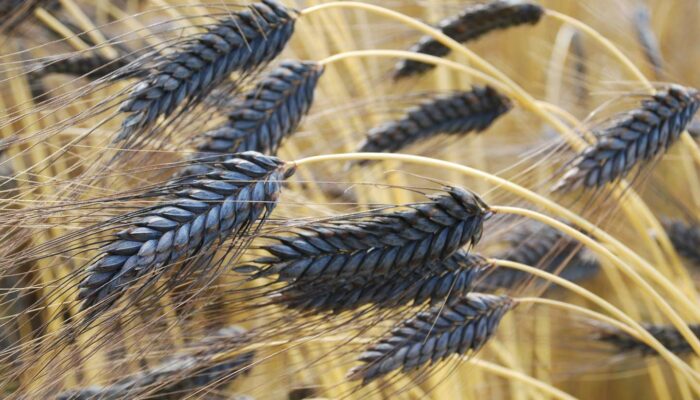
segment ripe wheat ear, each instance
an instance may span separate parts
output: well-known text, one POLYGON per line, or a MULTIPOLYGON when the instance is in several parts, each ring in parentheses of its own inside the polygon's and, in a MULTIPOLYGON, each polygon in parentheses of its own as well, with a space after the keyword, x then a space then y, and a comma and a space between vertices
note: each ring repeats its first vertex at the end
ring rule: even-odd
POLYGON ((399 369, 403 372, 419 369, 429 363, 434 363, 456 354, 476 353, 494 334, 503 315, 518 304, 510 297, 473 293, 451 298, 444 306, 440 305, 433 308, 403 322, 360 355, 359 359, 363 364, 350 370, 347 377, 352 380, 361 380, 365 384, 399 369))
POLYGON ((276 206, 282 182, 294 173, 294 167, 279 159, 252 152, 245 152, 233 155, 223 162, 209 166, 209 171, 205 174, 188 178, 184 185, 169 200, 138 213, 132 227, 116 234, 115 239, 105 247, 98 260, 88 267, 88 275, 81 283, 78 298, 83 300, 83 309, 90 309, 91 315, 102 312, 110 307, 121 293, 134 284, 136 279, 146 274, 162 273, 164 269, 183 259, 214 250, 215 242, 240 234, 270 213, 276 206))
POLYGON ((614 182, 625 177, 634 167, 665 153, 670 146, 676 142, 700 106, 700 93, 695 89, 676 85, 673 85, 642 101, 641 108, 622 113, 613 125, 595 133, 597 141, 581 151, 571 163, 563 176, 552 189, 556 191, 569 191, 582 187, 588 189, 601 187, 608 183, 614 182))
POLYGON ((160 116, 169 116, 181 105, 186 102, 198 102, 233 72, 247 73, 272 60, 283 50, 294 31, 296 12, 286 8, 274 0, 264 0, 251 5, 249 10, 237 12, 213 25, 204 33, 195 35, 181 44, 179 50, 168 56, 156 66, 151 74, 136 85, 120 108, 120 113, 126 114, 117 140, 125 139, 152 126, 160 116))

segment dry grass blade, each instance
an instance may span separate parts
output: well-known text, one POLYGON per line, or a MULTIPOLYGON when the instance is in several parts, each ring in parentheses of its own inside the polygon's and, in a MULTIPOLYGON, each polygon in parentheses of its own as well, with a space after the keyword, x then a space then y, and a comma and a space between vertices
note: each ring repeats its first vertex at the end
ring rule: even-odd
POLYGON ((292 134, 311 107, 316 86, 324 70, 323 66, 315 62, 285 61, 277 68, 261 79, 259 83, 241 99, 232 104, 233 109, 228 116, 228 121, 225 125, 204 134, 197 146, 196 158, 247 151, 254 151, 274 155, 284 138, 292 134))
MULTIPOLYGON (((645 356, 652 356, 657 354, 655 350, 636 338, 622 331, 617 328, 600 323, 596 323, 595 327, 594 339, 600 341, 610 344, 620 353, 636 353, 645 356)), ((687 342, 675 327, 671 325, 665 325, 647 324, 643 327, 665 347, 673 353, 677 355, 687 355, 692 354, 693 350, 687 342)), ((700 336, 700 325, 696 324, 690 324, 689 327, 696 336, 700 336)))
POLYGON ((58 396, 58 400, 82 400, 144 398, 160 400, 184 398, 198 391, 208 392, 227 384, 243 373, 247 373, 254 362, 255 352, 249 351, 228 357, 222 361, 212 362, 212 358, 217 355, 231 353, 245 343, 245 330, 235 326, 228 326, 194 344, 192 349, 173 356, 154 368, 122 379, 110 385, 102 387, 92 387, 64 392, 58 396))
POLYGON ((598 188, 625 177, 635 166, 663 154, 679 137, 693 117, 700 105, 700 94, 696 89, 675 85, 670 86, 642 102, 641 108, 621 114, 614 124, 596 133, 597 142, 586 147, 571 163, 564 175, 552 189, 556 191, 570 191, 580 187, 591 188, 598 188))
POLYGON ((491 213, 479 197, 472 193, 456 187, 449 187, 446 194, 430 195, 430 202, 410 205, 406 211, 382 212, 372 212, 365 218, 306 226, 289 235, 270 237, 279 243, 263 247, 271 256, 257 259, 253 265, 239 267, 240 271, 256 271, 255 276, 277 275, 280 281, 318 283, 330 281, 336 284, 353 281, 362 277, 392 276, 406 274, 427 264, 445 259, 463 246, 477 243, 481 237, 484 221, 491 213))
MULTIPOLYGON (((544 13, 544 9, 536 3, 518 0, 497 0, 482 4, 471 5, 458 16, 447 18, 439 23, 438 27, 444 34, 461 43, 465 43, 478 38, 493 31, 528 24, 534 25, 538 22, 544 13)), ((430 36, 424 36, 408 50, 435 56, 443 57, 449 54, 450 49, 430 36)), ((412 60, 402 60, 397 64, 394 74, 394 80, 422 74, 433 68, 434 65, 412 60)))
POLYGON ((152 126, 160 116, 169 116, 186 101, 199 101, 217 85, 229 77, 232 72, 248 72, 270 61, 282 51, 294 31, 296 13, 286 8, 274 0, 264 0, 261 2, 252 4, 249 10, 234 13, 212 26, 205 32, 188 39, 174 52, 156 65, 151 75, 140 82, 129 95, 127 100, 120 106, 120 112, 128 114, 123 121, 118 140, 125 139, 134 133, 152 126))
MULTIPOLYGON (((554 273, 562 269, 559 275, 563 278, 574 282, 578 282, 595 276, 600 271, 600 265, 594 254, 587 249, 582 247, 580 243, 563 234, 558 230, 538 222, 528 221, 507 232, 503 238, 503 242, 507 245, 507 249, 495 257, 541 268, 547 272, 554 273)), ((480 288, 485 289, 503 288, 511 289, 527 281, 530 276, 524 272, 506 268, 495 269, 480 282, 480 288)))
POLYGON ((131 227, 116 234, 115 239, 105 247, 99 259, 88 268, 89 274, 80 285, 79 299, 84 299, 83 309, 91 308, 91 313, 98 313, 112 304, 120 293, 127 289, 139 276, 156 273, 178 261, 210 250, 218 238, 221 241, 251 226, 271 212, 276 205, 282 181, 293 174, 294 168, 281 160, 253 152, 247 152, 234 155, 221 163, 212 166, 206 174, 189 178, 168 200, 137 213, 131 227))
POLYGON ((680 254, 697 265, 700 265, 700 228, 697 224, 684 222, 680 220, 664 220, 663 223, 665 229, 674 247, 678 252, 680 254))
POLYGON ((475 86, 472 90, 438 97, 408 110, 406 114, 401 119, 389 122, 369 131, 365 140, 359 147, 358 151, 365 152, 394 152, 400 150, 412 143, 440 134, 462 135, 471 132, 480 132, 486 129, 499 117, 511 109, 512 105, 510 100, 489 86, 475 86))
POLYGON ((362 353, 359 358, 363 365, 353 368, 347 376, 352 380, 362 380, 364 385, 395 370, 406 372, 417 369, 429 363, 435 363, 452 355, 477 352, 494 334, 503 315, 517 304, 514 300, 508 297, 474 293, 464 296, 451 297, 445 305, 436 306, 405 321, 362 353))
POLYGON ((306 310, 339 312, 358 308, 367 304, 373 304, 382 307, 396 307, 410 304, 416 306, 428 302, 435 304, 450 296, 466 294, 473 288, 475 283, 492 265, 483 257, 459 250, 443 261, 433 263, 404 275, 396 277, 376 276, 359 278, 355 281, 337 285, 332 282, 321 284, 291 284, 280 291, 280 301, 291 308, 306 310))

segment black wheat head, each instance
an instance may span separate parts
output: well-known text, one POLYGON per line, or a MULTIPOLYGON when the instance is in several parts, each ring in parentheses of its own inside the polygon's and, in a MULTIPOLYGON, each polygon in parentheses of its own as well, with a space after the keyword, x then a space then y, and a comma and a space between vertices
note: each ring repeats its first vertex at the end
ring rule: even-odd
POLYGON ((571 163, 564 175, 554 187, 554 191, 570 191, 580 187, 591 188, 598 188, 625 177, 635 166, 665 153, 670 146, 675 143, 693 117, 700 105, 700 93, 695 89, 676 85, 672 85, 642 102, 641 108, 623 113, 615 124, 599 132, 596 132, 597 142, 585 148, 571 163))
POLYGON ((277 275, 278 280, 289 282, 350 282, 365 277, 390 276, 406 274, 413 269, 423 268, 426 264, 443 260, 464 246, 476 244, 482 235, 483 222, 491 213, 486 205, 478 196, 461 188, 449 187, 446 194, 430 195, 430 202, 409 205, 406 211, 383 212, 377 211, 365 218, 306 226, 289 235, 270 237, 278 243, 263 247, 271 256, 257 259, 252 266, 242 266, 241 269, 258 271, 255 276, 277 275))
MULTIPOLYGON (((600 265, 596 258, 589 250, 582 248, 580 243, 550 226, 534 221, 529 221, 515 227, 504 235, 503 240, 507 247, 503 252, 495 257, 536 267, 554 274, 559 268, 563 267, 559 276, 573 282, 578 282, 594 276, 600 271, 600 265)), ((526 281, 529 275, 524 272, 507 268, 498 268, 483 278, 479 286, 480 290, 500 288, 510 289, 526 281)))
POLYGON ((365 152, 394 152, 400 150, 412 143, 440 134, 462 135, 471 132, 480 132, 486 129, 499 117, 511 109, 512 105, 510 100, 489 86, 475 86, 472 90, 438 97, 408 110, 401 119, 386 123, 369 131, 365 140, 359 147, 358 151, 365 152))
POLYGON ((245 330, 235 326, 230 326, 219 330, 213 335, 193 344, 194 351, 187 351, 182 354, 176 354, 154 368, 122 379, 113 384, 101 387, 96 386, 59 393, 58 400, 93 400, 143 398, 165 400, 186 398, 198 391, 206 392, 214 390, 229 383, 242 374, 248 372, 254 361, 255 351, 250 351, 236 354, 216 362, 211 361, 213 356, 233 351, 244 342, 245 330))
POLYGON ((417 306, 429 301, 433 305, 449 297, 465 294, 472 290, 476 281, 493 266, 484 258, 478 255, 470 254, 463 250, 459 250, 443 261, 435 262, 414 270, 402 276, 373 276, 360 278, 356 281, 336 284, 331 281, 320 284, 291 284, 280 291, 279 297, 281 302, 291 308, 305 310, 338 312, 355 309, 367 304, 372 304, 382 307, 396 307, 406 305, 417 306))
POLYGON ((640 4, 634 13, 633 22, 637 38, 641 46, 648 61, 653 68, 656 77, 661 76, 665 64, 663 58, 659 43, 651 25, 651 19, 650 11, 646 5, 640 4))
POLYGON ((671 220, 667 219, 662 221, 665 229, 674 247, 678 252, 680 254, 695 264, 700 266, 700 225, 693 223, 687 223, 680 220, 671 220))
POLYGON ((227 124, 203 134, 194 157, 200 160, 208 157, 245 151, 255 151, 265 154, 275 155, 283 139, 294 133, 302 119, 308 112, 312 104, 316 86, 324 70, 323 66, 315 62, 285 61, 258 82, 254 88, 232 104, 234 108, 229 114, 227 124))
POLYGON ((121 292, 127 289, 138 277, 161 270, 180 260, 209 251, 217 240, 222 241, 253 226, 257 221, 266 217, 276 205, 282 181, 294 173, 294 167, 278 159, 253 152, 246 152, 232 155, 228 159, 209 168, 206 174, 190 178, 171 198, 138 214, 131 227, 117 234, 114 240, 104 248, 99 259, 87 268, 89 274, 80 285, 79 299, 83 300, 83 310, 101 302, 101 309, 110 306, 121 292))
POLYGON ((274 0, 262 0, 261 2, 252 4, 248 10, 234 13, 212 26, 204 33, 194 36, 181 45, 179 50, 168 56, 154 68, 153 73, 138 84, 120 108, 120 112, 128 114, 122 123, 122 128, 118 140, 125 139, 134 132, 152 126, 159 116, 170 116, 184 101, 198 101, 206 95, 218 84, 228 78, 231 73, 250 71, 270 61, 282 51, 293 33, 297 13, 286 8, 274 0))
POLYGON ((434 363, 456 354, 475 353, 493 336, 503 315, 518 304, 510 297, 474 293, 450 298, 445 305, 438 305, 403 322, 360 355, 359 360, 363 364, 350 370, 348 377, 352 380, 362 380, 364 384, 397 370, 404 372, 418 369, 429 363, 434 363))
MULTIPOLYGON (((657 354, 655 350, 638 339, 615 327, 602 324, 596 324, 595 328, 594 339, 611 345, 620 353, 635 353, 645 356, 653 356, 657 354)), ((658 341, 671 352, 679 356, 692 354, 693 350, 679 331, 674 326, 668 325, 644 324, 643 327, 658 341)), ((700 325, 696 324, 687 325, 694 335, 700 337, 700 325)))
MULTIPOLYGON (((535 3, 517 0, 499 0, 481 4, 471 5, 460 14, 440 21, 437 27, 442 33, 460 43, 467 43, 493 31, 527 24, 534 25, 538 23, 544 13, 544 9, 535 3)), ((416 43, 410 47, 410 51, 441 57, 445 57, 450 53, 450 49, 442 44, 431 36, 424 36, 416 43)), ((422 74, 432 69, 434 65, 412 60, 402 60, 396 66, 394 73, 394 80, 422 74)))

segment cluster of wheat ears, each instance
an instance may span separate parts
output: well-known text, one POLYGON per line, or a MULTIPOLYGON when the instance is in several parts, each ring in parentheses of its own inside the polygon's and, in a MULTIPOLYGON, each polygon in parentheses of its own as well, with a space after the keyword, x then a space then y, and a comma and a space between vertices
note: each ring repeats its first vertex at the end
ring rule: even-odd
POLYGON ((691 0, 645 2, 633 0, 579 2, 502 0, 480 2, 425 0, 382 1, 76 0, 0 0, 0 397, 11 399, 247 399, 364 398, 507 399, 700 398, 700 302, 693 278, 700 265, 700 148, 693 118, 700 105, 700 91, 693 88, 700 6, 691 0))

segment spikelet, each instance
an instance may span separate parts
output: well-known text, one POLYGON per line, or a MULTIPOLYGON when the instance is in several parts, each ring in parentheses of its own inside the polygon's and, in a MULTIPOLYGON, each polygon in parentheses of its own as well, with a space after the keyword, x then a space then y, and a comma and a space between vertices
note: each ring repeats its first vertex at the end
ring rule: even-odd
POLYGON ((571 163, 564 175, 552 189, 556 191, 569 191, 582 187, 588 189, 601 187, 624 177, 637 165, 663 154, 679 137, 693 117, 700 105, 700 95, 696 89, 676 85, 672 85, 643 101, 641 108, 623 113, 615 124, 599 132, 596 132, 597 142, 585 148, 571 163))
POLYGON ((256 151, 264 154, 275 155, 282 141, 294 132, 303 118, 308 112, 311 106, 318 81, 324 70, 323 66, 315 62, 285 61, 277 68, 262 78, 258 84, 241 99, 230 106, 234 109, 228 114, 228 122, 223 126, 203 134, 197 147, 196 159, 203 159, 219 155, 247 151, 256 151))
POLYGON ((481 256, 459 250, 443 261, 433 263, 402 276, 390 277, 383 276, 358 279, 354 282, 337 285, 332 282, 321 284, 291 284, 280 291, 280 301, 291 308, 306 310, 338 312, 355 309, 367 304, 393 308, 405 305, 418 306, 428 301, 433 305, 450 296, 466 294, 473 288, 475 283, 492 265, 481 256))
POLYGON ((197 102, 205 96, 218 84, 225 80, 233 72, 248 72, 270 61, 282 51, 294 30, 296 13, 286 8, 274 0, 263 0, 251 5, 249 10, 234 13, 210 27, 206 33, 196 35, 186 40, 179 49, 157 65, 151 75, 141 81, 129 95, 127 100, 120 106, 120 112, 127 114, 122 123, 122 128, 117 140, 126 139, 133 133, 146 129, 154 124, 159 116, 169 116, 181 105, 187 102, 197 102))
MULTIPOLYGON (((497 0, 482 4, 476 4, 470 6, 457 16, 444 19, 438 24, 438 28, 442 33, 458 42, 467 43, 493 31, 528 24, 533 25, 537 24, 544 13, 544 9, 536 3, 518 0, 497 0)), ((431 36, 424 36, 408 50, 415 52, 441 57, 445 57, 450 53, 450 49, 439 42, 431 36)), ((394 80, 422 74, 433 68, 434 65, 412 60, 402 60, 397 64, 394 74, 394 80)))
POLYGON ((478 196, 461 188, 447 187, 447 194, 430 195, 430 202, 410 205, 408 211, 372 212, 367 218, 306 226, 289 235, 270 237, 279 244, 263 246, 270 256, 257 259, 254 264, 238 267, 240 271, 256 271, 255 276, 277 275, 279 281, 317 283, 331 281, 335 284, 350 282, 363 277, 370 277, 404 275, 429 263, 443 260, 464 246, 477 243, 482 235, 483 222, 490 214, 488 208, 478 196))
POLYGON ((403 117, 395 121, 391 121, 369 131, 364 142, 360 144, 358 151, 363 152, 394 152, 402 149, 412 143, 440 134, 462 135, 472 132, 480 132, 485 130, 498 118, 511 109, 512 105, 510 100, 489 86, 474 86, 473 90, 438 97, 408 110, 403 117))
POLYGON ((700 228, 697 224, 687 223, 680 220, 671 220, 667 219, 662 221, 665 229, 674 247, 678 252, 680 254, 695 264, 700 266, 700 228))
POLYGON ((217 239, 221 241, 252 226, 260 219, 264 219, 276 205, 282 181, 293 174, 294 168, 281 160, 253 152, 239 153, 214 166, 204 175, 192 178, 168 200, 137 213, 131 227, 116 234, 115 239, 104 248, 99 259, 88 268, 88 275, 80 285, 79 299, 83 299, 83 310, 101 304, 98 311, 107 308, 115 301, 119 294, 132 285, 135 279, 146 274, 159 272, 177 261, 210 251, 217 239))
POLYGON ((363 385, 397 370, 404 372, 418 369, 429 363, 436 363, 455 354, 475 353, 493 336, 503 315, 518 304, 510 297, 472 293, 467 295, 450 298, 444 306, 438 305, 403 322, 360 355, 359 360, 363 364, 350 370, 347 377, 352 380, 363 380, 363 385))
MULTIPOLYGON (((581 247, 580 243, 548 225, 533 221, 529 221, 515 227, 504 235, 503 241, 508 248, 494 258, 508 260, 539 268, 554 274, 559 268, 564 267, 559 275, 563 278, 574 282, 578 282, 595 276, 600 271, 600 264, 590 251, 581 247)), ((486 276, 478 286, 482 290, 500 288, 511 289, 524 282, 530 275, 524 272, 507 268, 498 268, 486 276)))

